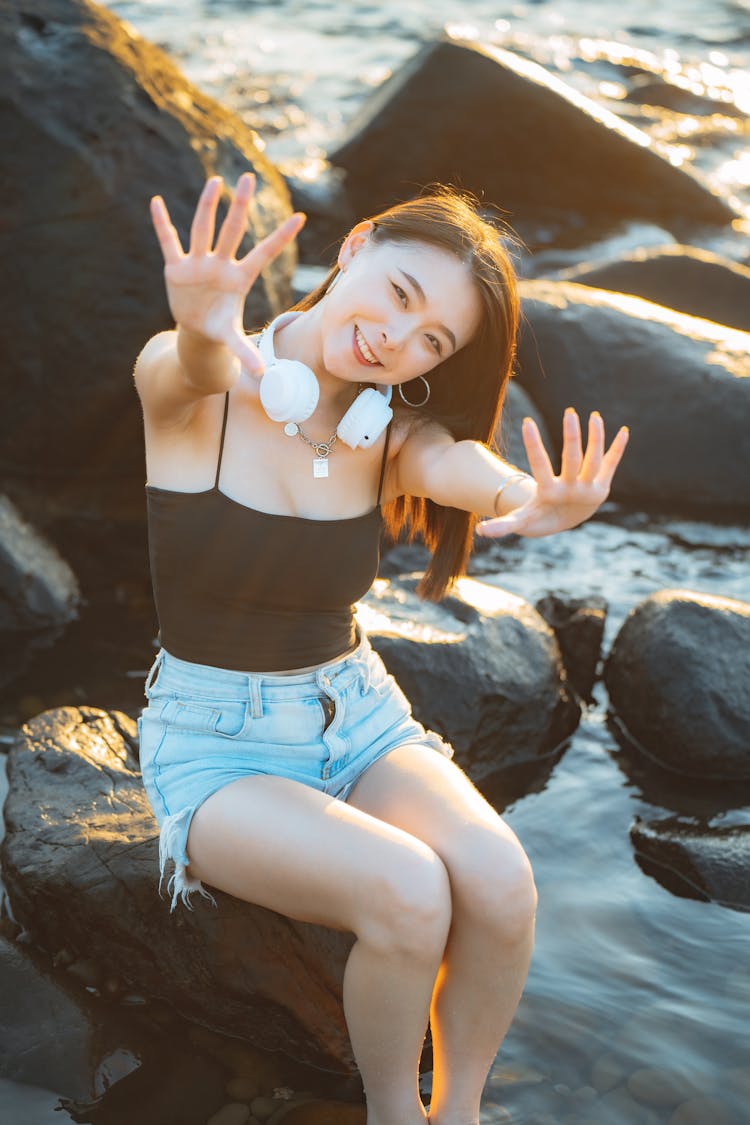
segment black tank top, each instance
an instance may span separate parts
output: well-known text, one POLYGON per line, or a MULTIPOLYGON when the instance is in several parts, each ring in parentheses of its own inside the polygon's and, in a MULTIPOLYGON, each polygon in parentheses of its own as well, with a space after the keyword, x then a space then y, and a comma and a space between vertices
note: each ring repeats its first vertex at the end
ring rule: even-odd
POLYGON ((232 499, 218 489, 229 401, 227 391, 215 483, 211 489, 198 492, 180 492, 146 484, 149 553, 152 587, 160 630, 159 642, 169 653, 188 661, 241 671, 283 671, 334 660, 357 646, 353 604, 368 591, 378 571, 382 522, 380 503, 391 425, 387 429, 375 509, 359 517, 325 520, 262 512, 232 499))

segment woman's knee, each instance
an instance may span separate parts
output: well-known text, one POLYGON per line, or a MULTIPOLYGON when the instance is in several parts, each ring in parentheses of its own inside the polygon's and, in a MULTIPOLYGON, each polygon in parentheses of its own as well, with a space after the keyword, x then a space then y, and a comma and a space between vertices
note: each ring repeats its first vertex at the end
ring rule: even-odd
POLYGON ((538 897, 532 866, 527 855, 519 843, 491 830, 484 830, 468 834, 450 866, 456 901, 483 925, 492 927, 499 939, 511 943, 526 937, 535 917, 538 897))
POLYGON ((384 952, 401 952, 419 959, 440 960, 447 940, 452 914, 450 879, 444 863, 434 851, 421 843, 417 849, 405 848, 380 870, 368 890, 367 901, 357 937, 384 952))

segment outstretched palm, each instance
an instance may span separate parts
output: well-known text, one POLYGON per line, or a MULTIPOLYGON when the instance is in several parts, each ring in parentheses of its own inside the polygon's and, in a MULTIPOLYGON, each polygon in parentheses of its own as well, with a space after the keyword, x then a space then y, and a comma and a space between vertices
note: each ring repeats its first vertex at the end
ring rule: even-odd
POLYGON ((623 455, 629 435, 627 427, 622 426, 604 454, 604 423, 599 412, 592 412, 589 419, 588 445, 584 457, 582 449, 580 423, 576 411, 569 407, 564 416, 561 474, 555 474, 536 423, 530 417, 524 421, 522 433, 536 488, 530 498, 521 506, 504 516, 482 522, 477 529, 483 536, 498 537, 512 533, 528 537, 540 537, 575 527, 590 517, 607 498, 614 473, 623 455))
POLYGON ((256 348, 243 331, 243 311, 247 294, 260 273, 298 233, 305 221, 303 213, 295 213, 240 260, 234 257, 246 231, 248 223, 248 206, 255 189, 255 176, 246 172, 239 178, 236 190, 213 250, 217 206, 221 192, 222 178, 218 176, 210 178, 204 186, 192 221, 189 252, 185 254, 162 197, 157 195, 151 199, 151 217, 165 260, 164 275, 170 309, 176 324, 186 331, 228 347, 248 370, 260 375, 263 370, 263 362, 256 348))

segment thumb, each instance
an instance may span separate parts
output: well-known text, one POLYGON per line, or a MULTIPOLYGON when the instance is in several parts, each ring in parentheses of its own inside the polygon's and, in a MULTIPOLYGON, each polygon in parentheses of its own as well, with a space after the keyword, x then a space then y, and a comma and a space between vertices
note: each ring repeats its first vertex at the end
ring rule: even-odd
POLYGON ((230 330, 225 339, 225 343, 235 355, 239 358, 243 368, 250 374, 257 378, 261 377, 265 369, 265 364, 258 349, 249 337, 240 331, 230 330))

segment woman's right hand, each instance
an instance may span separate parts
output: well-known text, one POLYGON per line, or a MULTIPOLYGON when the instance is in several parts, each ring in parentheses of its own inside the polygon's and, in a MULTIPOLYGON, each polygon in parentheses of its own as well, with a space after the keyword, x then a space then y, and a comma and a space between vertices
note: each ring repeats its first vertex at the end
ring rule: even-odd
POLYGON ((150 205, 151 217, 165 260, 164 275, 170 309, 176 324, 187 333, 227 347, 238 357, 245 368, 258 377, 263 373, 264 364, 257 349, 243 330, 243 312, 247 294, 260 273, 298 233, 307 218, 302 212, 295 213, 239 260, 234 257, 248 226, 248 207, 255 188, 255 177, 251 172, 240 175, 233 199, 220 230, 215 249, 211 249, 214 238, 216 211, 221 192, 222 176, 211 177, 205 184, 192 221, 189 253, 185 254, 162 197, 153 196, 150 205))

